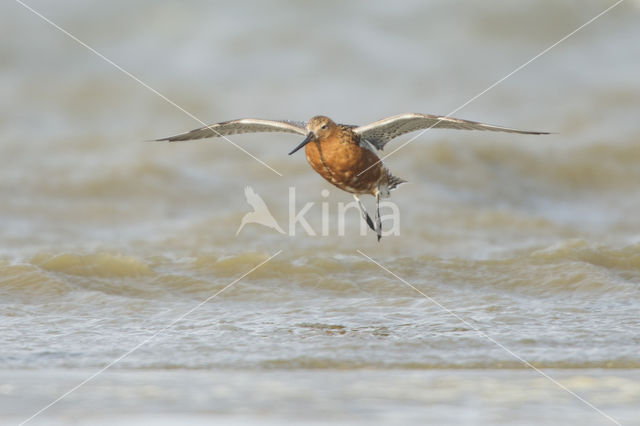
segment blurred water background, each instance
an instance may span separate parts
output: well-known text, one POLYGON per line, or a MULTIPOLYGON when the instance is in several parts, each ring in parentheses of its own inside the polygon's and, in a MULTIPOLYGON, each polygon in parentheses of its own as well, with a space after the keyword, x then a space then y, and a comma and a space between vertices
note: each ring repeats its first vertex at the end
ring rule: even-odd
MULTIPOLYGON (((282 177, 222 139, 172 144, 144 142, 199 127, 200 123, 12 0, 0 8, 0 424, 18 424, 137 345, 149 341, 34 419, 28 424, 264 424, 336 422, 340 424, 612 424, 609 419, 524 364, 488 336, 623 424, 640 424, 640 42, 640 3, 627 0, 455 113, 456 117, 519 128, 557 132, 544 137, 432 129, 384 161, 393 173, 411 182, 392 193, 400 212, 399 233, 376 242, 372 232, 360 236, 357 211, 346 215, 346 236, 337 235, 337 204, 352 201, 312 172, 302 155, 286 155, 301 139, 287 134, 234 135, 231 140, 281 173, 282 177), (281 226, 288 231, 289 187, 295 188, 297 209, 314 202, 305 219, 321 235, 323 202, 329 210, 329 235, 310 236, 299 224, 294 237, 251 223, 235 236, 242 217, 250 210, 243 193, 247 185, 262 197, 281 226), (273 255, 277 256, 206 303, 197 306, 273 255), (408 283, 385 272, 360 253, 371 257, 408 283)), ((33 1, 28 4, 205 123, 248 117, 302 120, 322 113, 341 123, 362 124, 403 112, 448 114, 614 3, 610 1, 327 1, 321 2, 33 1)), ((389 144, 388 151, 413 137, 409 134, 389 144)))

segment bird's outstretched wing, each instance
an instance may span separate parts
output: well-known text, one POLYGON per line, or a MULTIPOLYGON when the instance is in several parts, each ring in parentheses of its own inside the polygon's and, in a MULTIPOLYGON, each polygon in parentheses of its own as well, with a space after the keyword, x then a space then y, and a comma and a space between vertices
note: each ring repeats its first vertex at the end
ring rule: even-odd
POLYGON ((305 127, 305 123, 284 120, 280 121, 248 118, 241 119, 223 122, 213 124, 184 133, 164 138, 158 139, 155 141, 168 141, 172 142, 223 136, 245 133, 272 132, 282 132, 306 135, 305 127))
POLYGON ((536 135, 545 134, 548 132, 526 131, 465 120, 444 116, 439 116, 415 113, 407 113, 386 118, 354 129, 356 133, 360 134, 362 138, 373 144, 377 149, 382 150, 386 144, 393 139, 404 134, 423 129, 434 128, 444 128, 466 130, 483 130, 536 135))

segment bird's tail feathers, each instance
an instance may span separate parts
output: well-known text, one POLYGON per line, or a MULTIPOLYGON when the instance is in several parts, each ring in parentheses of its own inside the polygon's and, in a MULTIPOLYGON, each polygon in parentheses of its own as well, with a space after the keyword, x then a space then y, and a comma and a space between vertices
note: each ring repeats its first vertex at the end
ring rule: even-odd
POLYGON ((403 179, 393 175, 387 170, 386 169, 387 177, 387 185, 389 190, 393 190, 398 186, 402 184, 407 182, 407 181, 403 179))
POLYGON ((402 183, 406 183, 406 180, 400 178, 396 176, 392 175, 390 171, 384 168, 384 172, 386 173, 386 182, 379 186, 378 190, 380 191, 380 197, 386 198, 390 196, 390 191, 393 190, 402 183))

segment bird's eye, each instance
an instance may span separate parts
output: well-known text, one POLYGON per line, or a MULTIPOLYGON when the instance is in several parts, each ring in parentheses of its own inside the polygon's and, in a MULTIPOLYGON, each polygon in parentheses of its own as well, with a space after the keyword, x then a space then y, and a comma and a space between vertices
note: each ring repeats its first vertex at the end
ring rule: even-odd
POLYGON ((321 129, 326 130, 327 129, 327 125, 325 124, 321 126, 321 129))

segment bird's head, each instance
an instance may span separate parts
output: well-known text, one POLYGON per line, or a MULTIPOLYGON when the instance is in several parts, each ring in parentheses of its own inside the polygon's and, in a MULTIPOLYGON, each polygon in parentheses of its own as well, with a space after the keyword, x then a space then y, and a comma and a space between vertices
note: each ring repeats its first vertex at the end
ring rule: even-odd
POLYGON ((298 146, 289 153, 289 156, 303 147, 309 142, 322 139, 330 136, 337 126, 331 119, 325 116, 315 116, 310 119, 306 126, 307 136, 298 146))

